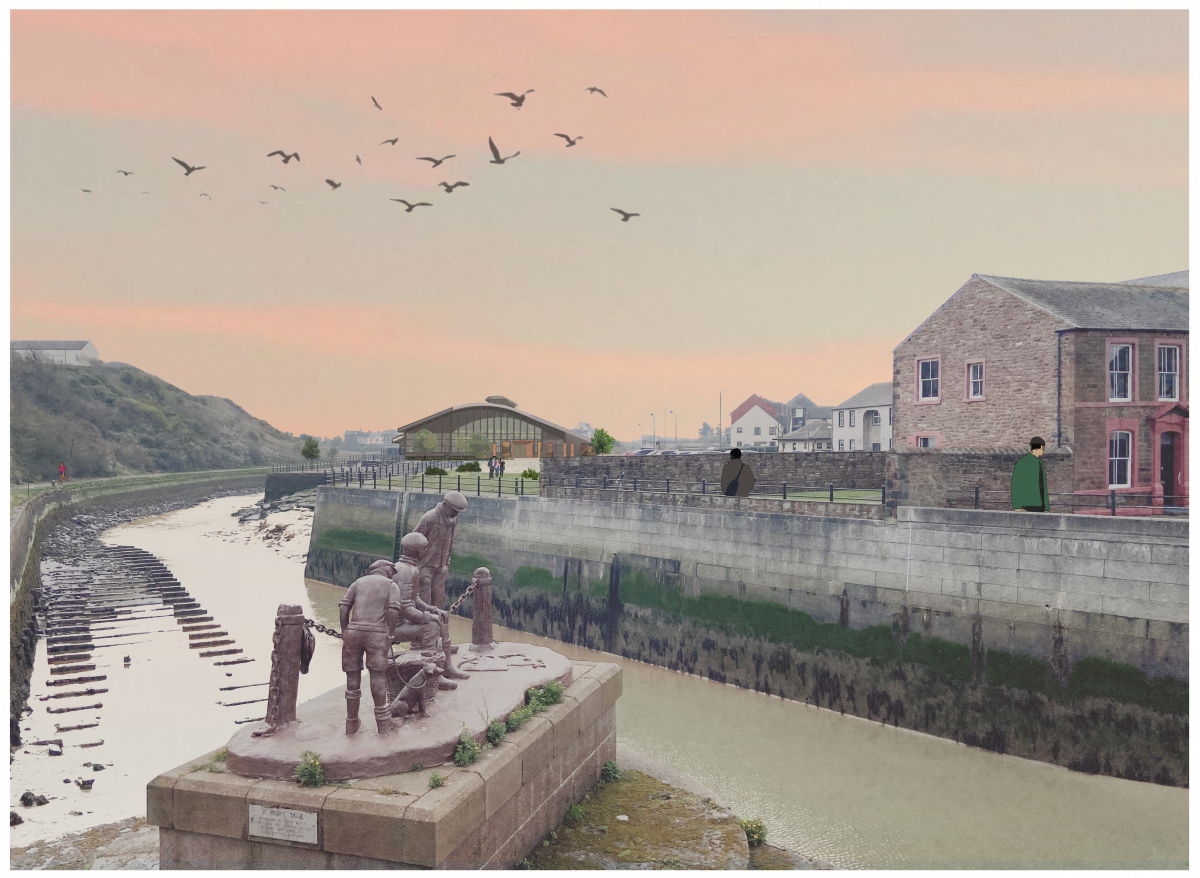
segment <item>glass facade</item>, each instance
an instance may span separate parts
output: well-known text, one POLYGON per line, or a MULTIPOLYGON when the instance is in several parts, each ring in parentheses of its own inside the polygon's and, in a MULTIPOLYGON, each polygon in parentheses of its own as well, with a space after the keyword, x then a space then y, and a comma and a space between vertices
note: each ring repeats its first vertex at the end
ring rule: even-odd
POLYGON ((480 434, 491 446, 491 452, 506 457, 560 457, 570 453, 570 438, 563 433, 506 407, 491 405, 465 407, 447 412, 408 427, 403 444, 407 453, 412 453, 412 443, 416 434, 422 430, 429 430, 437 440, 439 446, 432 454, 459 456, 467 456, 471 435, 480 434))

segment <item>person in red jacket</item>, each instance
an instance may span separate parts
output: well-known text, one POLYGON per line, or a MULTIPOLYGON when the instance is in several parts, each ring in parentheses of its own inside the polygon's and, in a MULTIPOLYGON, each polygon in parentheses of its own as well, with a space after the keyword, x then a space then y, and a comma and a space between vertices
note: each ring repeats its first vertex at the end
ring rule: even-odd
POLYGON ((66 476, 67 468, 64 462, 60 462, 59 468, 60 476, 60 485, 66 481, 66 476))

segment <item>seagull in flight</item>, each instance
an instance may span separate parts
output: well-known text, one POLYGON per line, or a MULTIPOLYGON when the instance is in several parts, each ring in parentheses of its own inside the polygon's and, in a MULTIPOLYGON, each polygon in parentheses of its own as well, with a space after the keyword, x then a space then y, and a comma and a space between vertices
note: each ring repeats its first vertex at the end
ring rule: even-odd
POLYGON ((396 137, 391 139, 383 141, 379 145, 387 144, 396 145, 399 137, 396 137))
POLYGON ((434 163, 430 166, 433 168, 437 167, 446 160, 450 158, 456 157, 456 155, 448 155, 440 159, 436 159, 431 157, 417 157, 417 160, 426 160, 434 163))
POLYGON ((269 188, 270 188, 281 191, 287 191, 283 188, 273 184, 271 184, 269 188))
POLYGON ((81 189, 82 192, 91 194, 92 192, 92 190, 86 189, 81 189))
POLYGON ((607 98, 606 93, 601 89, 597 87, 589 87, 584 90, 590 93, 599 93, 603 96, 607 98))
POLYGON ((565 134, 557 133, 553 136, 563 137, 567 142, 566 146, 570 147, 574 146, 579 139, 582 139, 582 135, 578 136, 573 139, 565 134))
POLYGON ((629 218, 641 215, 638 213, 631 213, 615 208, 609 208, 612 210, 622 215, 622 222, 628 222, 629 218))
POLYGON ((362 162, 360 156, 356 154, 356 161, 361 167, 362 162))
POLYGON ((382 111, 382 108, 377 101, 373 95, 371 99, 373 103, 376 108, 382 111))
POLYGON ((206 166, 202 166, 196 167, 190 166, 185 162, 174 157, 171 158, 185 169, 185 177, 190 175, 190 173, 206 168, 206 166))
POLYGON ((330 179, 326 179, 325 182, 331 186, 334 191, 342 185, 342 184, 334 181, 330 179))
POLYGON ((129 172, 124 170, 118 170, 117 173, 120 173, 124 175, 128 176, 133 174, 133 172, 129 172))
POLYGON ((151 193, 147 191, 143 191, 142 194, 151 194, 151 193))
POLYGON ((463 181, 459 181, 452 184, 444 181, 438 184, 443 187, 446 193, 452 193, 455 188, 462 186, 469 186, 469 183, 463 181))
POLYGON ((432 204, 423 202, 419 203, 411 204, 405 200, 392 198, 391 200, 406 205, 406 212, 411 213, 416 207, 423 206, 433 206, 432 204))
POLYGON ((207 197, 211 202, 211 196, 206 193, 200 193, 199 197, 207 197))
POLYGON ((258 203, 263 204, 267 204, 270 202, 264 201, 260 201, 258 203))
POLYGON ((494 158, 490 163, 501 165, 506 162, 506 161, 519 155, 520 151, 517 152, 510 156, 502 158, 491 137, 489 137, 489 146, 494 158))
POLYGON ((532 93, 534 89, 530 89, 520 95, 513 93, 495 93, 495 96, 502 96, 511 99, 511 106, 520 109, 525 101, 525 97, 528 93, 532 93))
POLYGON ((277 150, 267 154, 267 157, 271 157, 277 155, 281 156, 284 164, 286 164, 293 158, 300 160, 298 153, 288 154, 281 150, 277 150))

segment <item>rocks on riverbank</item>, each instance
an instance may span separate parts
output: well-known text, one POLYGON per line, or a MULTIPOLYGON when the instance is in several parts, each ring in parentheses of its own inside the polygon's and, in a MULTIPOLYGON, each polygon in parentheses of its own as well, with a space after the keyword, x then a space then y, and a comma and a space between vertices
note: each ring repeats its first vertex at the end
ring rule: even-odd
POLYGON ((38 842, 10 849, 10 870, 154 869, 158 868, 158 827, 146 825, 145 817, 132 817, 121 821, 91 828, 79 833, 73 833, 51 841, 38 842))
POLYGON ((232 517, 237 517, 240 523, 263 520, 270 514, 278 512, 287 512, 295 510, 315 511, 316 497, 316 488, 311 488, 287 495, 274 500, 260 500, 250 507, 244 507, 232 513, 232 517))

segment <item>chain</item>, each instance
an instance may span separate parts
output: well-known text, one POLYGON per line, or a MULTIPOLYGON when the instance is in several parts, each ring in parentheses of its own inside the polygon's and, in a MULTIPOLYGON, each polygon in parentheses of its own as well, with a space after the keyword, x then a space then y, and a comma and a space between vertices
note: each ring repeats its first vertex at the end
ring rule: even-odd
POLYGON ((476 583, 472 582, 461 596, 451 605, 447 611, 447 613, 453 613, 472 592, 474 590, 476 583))
POLYGON ((314 628, 319 632, 342 640, 343 634, 326 627, 312 620, 305 618, 302 623, 309 628, 314 628))

